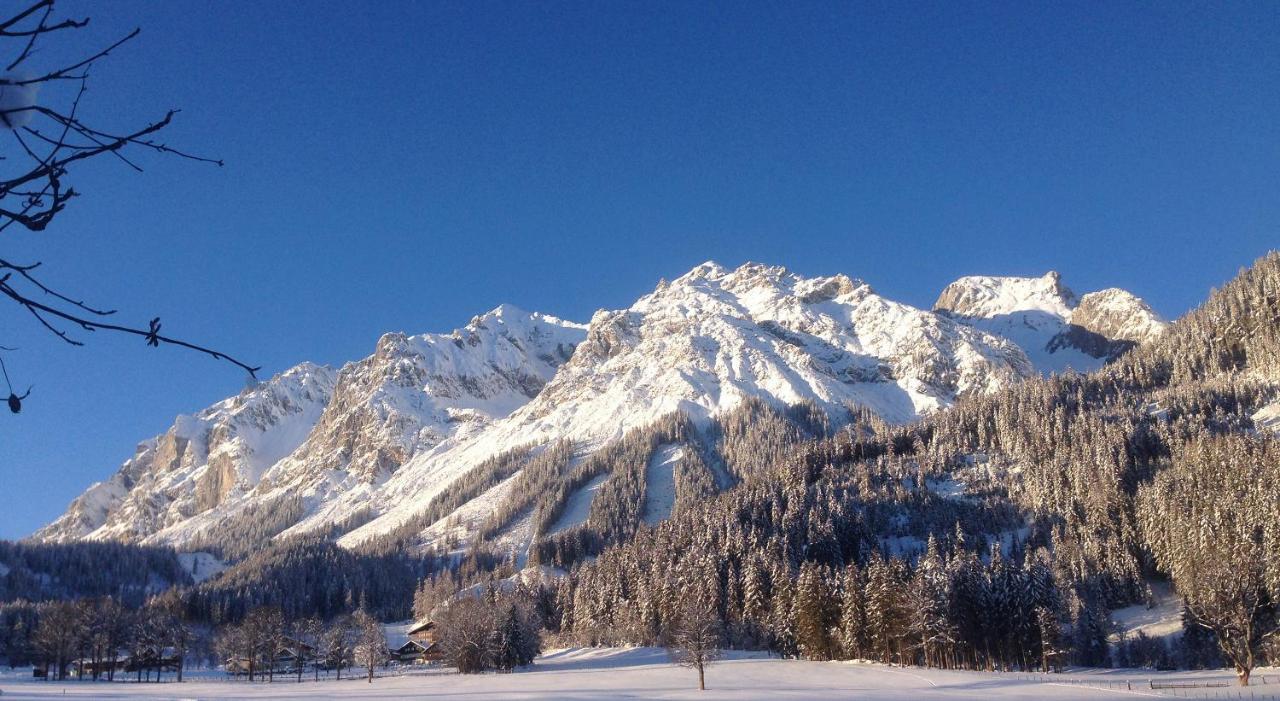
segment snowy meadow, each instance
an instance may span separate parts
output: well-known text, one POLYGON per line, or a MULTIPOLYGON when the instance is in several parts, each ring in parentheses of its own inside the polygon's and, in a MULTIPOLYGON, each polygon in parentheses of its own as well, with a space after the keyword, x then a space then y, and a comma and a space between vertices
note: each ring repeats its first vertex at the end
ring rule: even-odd
POLYGON ((69 697, 100 699, 430 699, 780 699, 849 698, 866 699, 1055 699, 1132 697, 1280 699, 1280 669, 1260 670, 1251 688, 1234 687, 1230 671, 1157 673, 1147 670, 1075 670, 1056 675, 951 671, 856 662, 820 662, 781 659, 757 653, 733 652, 707 669, 707 692, 698 692, 694 672, 671 664, 664 649, 640 648, 570 648, 551 651, 539 657, 534 665, 506 674, 461 675, 435 665, 403 671, 390 669, 370 683, 359 677, 343 681, 297 682, 281 677, 273 683, 230 681, 220 672, 194 672, 187 682, 151 684, 127 682, 46 682, 29 678, 29 670, 13 670, 0 676, 3 700, 69 697))

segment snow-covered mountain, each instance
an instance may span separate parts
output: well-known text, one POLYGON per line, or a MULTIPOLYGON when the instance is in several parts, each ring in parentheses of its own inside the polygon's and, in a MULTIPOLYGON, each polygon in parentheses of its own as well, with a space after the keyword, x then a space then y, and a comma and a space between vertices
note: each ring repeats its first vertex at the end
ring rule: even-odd
POLYGON ((505 417, 534 397, 568 359, 585 334, 582 326, 504 304, 451 334, 406 335, 397 333, 382 335, 372 356, 345 366, 339 374, 331 401, 306 442, 266 474, 269 480, 284 482, 303 474, 337 470, 361 482, 379 482, 420 451, 454 435, 471 436, 495 419, 505 417))
POLYGON ((262 497, 287 492, 296 497, 305 494, 313 504, 382 480, 419 451, 455 434, 471 435, 534 397, 584 337, 583 326, 503 305, 450 334, 384 335, 370 357, 346 365, 339 372, 309 364, 301 365, 252 390, 191 417, 180 417, 171 431, 144 444, 110 481, 96 485, 72 503, 65 515, 34 535, 39 539, 105 538, 189 544, 256 506, 274 503, 262 497), (251 430, 241 428, 241 415, 249 417, 251 430))
MULTIPOLYGON (((112 538, 193 548, 229 532, 250 539, 311 532, 336 533, 344 545, 357 545, 419 517, 425 506, 486 460, 510 450, 572 440, 580 456, 679 410, 700 421, 756 397, 779 407, 808 401, 836 416, 855 404, 899 423, 949 406, 964 395, 988 393, 1043 371, 1100 364, 1120 347, 1157 335, 1164 324, 1136 297, 1115 289, 1076 298, 1052 273, 1042 278, 965 278, 947 287, 933 312, 883 298, 865 283, 842 275, 807 279, 781 268, 748 263, 732 271, 708 262, 645 295, 627 309, 597 312, 587 327, 504 305, 450 334, 384 335, 372 355, 337 371, 305 364, 194 416, 181 418, 169 432, 144 444, 114 477, 75 500, 66 514, 34 536, 40 539, 112 538)), ((475 522, 512 483, 509 479, 439 522, 475 522)))
POLYGON ((216 508, 232 495, 250 491, 266 471, 304 442, 329 402, 337 375, 332 369, 305 362, 194 415, 180 415, 167 432, 140 443, 135 454, 108 480, 94 484, 72 503, 62 516, 32 536, 38 540, 61 541, 91 538, 133 541, 216 508))
POLYGON ((780 268, 749 264, 731 271, 709 262, 641 298, 628 309, 595 313, 583 344, 538 397, 476 439, 451 441, 421 455, 374 493, 349 496, 327 518, 348 514, 370 505, 383 516, 348 535, 342 542, 353 545, 405 523, 460 475, 503 450, 568 438, 588 450, 679 410, 697 419, 733 408, 750 396, 781 406, 810 401, 834 413, 851 404, 866 407, 892 421, 905 421, 946 406, 965 394, 990 392, 1035 373, 1024 354, 1014 344, 935 314, 883 298, 864 283, 842 276, 806 279, 780 268))
POLYGON ((1082 372, 1096 369, 1136 344, 1147 342, 1161 333, 1167 325, 1144 301, 1124 290, 1113 288, 1078 296, 1062 283, 1060 275, 1052 271, 1038 278, 973 276, 961 278, 944 289, 934 306, 935 310, 961 322, 1008 339, 1019 345, 1042 373, 1061 372, 1071 369, 1082 372))

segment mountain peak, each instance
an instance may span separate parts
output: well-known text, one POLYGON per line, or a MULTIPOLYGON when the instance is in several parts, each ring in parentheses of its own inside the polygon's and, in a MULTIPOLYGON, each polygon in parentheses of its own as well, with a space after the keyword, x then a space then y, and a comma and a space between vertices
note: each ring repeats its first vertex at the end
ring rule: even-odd
POLYGON ((961 278, 944 288, 933 308, 971 326, 1008 338, 1022 347, 1041 373, 1094 370, 1134 345, 1155 338, 1166 325, 1145 302, 1129 292, 1115 288, 1078 296, 1064 284, 1059 273, 1052 270, 1039 277, 1005 277, 973 276, 961 278))
POLYGON ((675 279, 672 284, 710 278, 716 278, 723 277, 727 271, 725 267, 713 260, 708 260, 696 266, 686 273, 675 279))
POLYGON ((1120 339, 1137 343, 1145 343, 1160 335, 1168 325, 1145 301, 1125 290, 1116 287, 1083 295, 1071 316, 1072 323, 1113 339, 1120 339))
POLYGON ((675 285, 688 284, 703 280, 728 281, 727 284, 749 282, 761 280, 776 280, 793 275, 788 269, 782 266, 772 266, 752 261, 748 261, 731 270, 713 260, 709 260, 696 266, 669 284, 675 285))
POLYGON ((945 288, 934 305, 934 310, 947 312, 955 316, 988 318, 1017 312, 1040 311, 1065 319, 1078 302, 1076 294, 1063 284, 1059 273, 1052 270, 1038 277, 994 276, 969 276, 960 278, 945 288))

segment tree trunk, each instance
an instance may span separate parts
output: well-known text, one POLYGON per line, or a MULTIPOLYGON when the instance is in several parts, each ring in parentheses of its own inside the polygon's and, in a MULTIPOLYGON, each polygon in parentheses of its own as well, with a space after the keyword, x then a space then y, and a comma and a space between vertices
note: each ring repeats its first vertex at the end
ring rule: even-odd
POLYGON ((368 683, 372 683, 374 675, 374 665, 371 658, 370 664, 368 666, 368 683))
POLYGON ((1251 673, 1251 669, 1237 665, 1236 670, 1239 683, 1240 686, 1249 686, 1250 677, 1251 673))
POLYGON ((705 691, 705 683, 704 666, 701 662, 697 666, 699 677, 699 691, 705 691))

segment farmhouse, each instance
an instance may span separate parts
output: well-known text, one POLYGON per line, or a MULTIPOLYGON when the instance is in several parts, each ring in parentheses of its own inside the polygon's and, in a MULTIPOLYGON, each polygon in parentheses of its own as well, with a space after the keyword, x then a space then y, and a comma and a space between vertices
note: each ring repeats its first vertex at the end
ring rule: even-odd
POLYGON ((393 659, 400 663, 413 664, 442 660, 443 655, 438 642, 438 630, 434 622, 428 621, 412 626, 407 632, 408 640, 392 651, 393 659))

